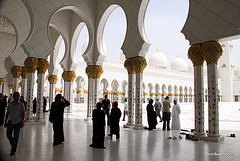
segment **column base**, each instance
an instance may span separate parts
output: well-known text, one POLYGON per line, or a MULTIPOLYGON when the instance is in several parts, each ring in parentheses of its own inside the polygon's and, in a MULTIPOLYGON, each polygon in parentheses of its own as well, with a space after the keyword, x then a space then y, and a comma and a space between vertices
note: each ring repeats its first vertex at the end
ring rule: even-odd
POLYGON ((132 128, 136 130, 144 129, 143 124, 135 124, 132 128))
POLYGON ((123 124, 123 128, 130 128, 134 126, 134 124, 132 123, 128 123, 124 125, 123 124))
POLYGON ((84 121, 88 121, 92 120, 92 117, 88 117, 84 119, 84 121))
POLYGON ((43 120, 35 120, 35 123, 38 124, 45 124, 45 121, 43 120))
POLYGON ((36 122, 32 119, 33 120, 24 120, 25 123, 32 123, 36 122))
POLYGON ((211 134, 209 137, 209 135, 206 137, 201 138, 201 140, 210 141, 215 142, 219 142, 224 140, 224 136, 219 135, 215 136, 211 136, 211 134))
POLYGON ((202 138, 206 137, 205 134, 205 132, 194 132, 194 137, 197 138, 202 138))

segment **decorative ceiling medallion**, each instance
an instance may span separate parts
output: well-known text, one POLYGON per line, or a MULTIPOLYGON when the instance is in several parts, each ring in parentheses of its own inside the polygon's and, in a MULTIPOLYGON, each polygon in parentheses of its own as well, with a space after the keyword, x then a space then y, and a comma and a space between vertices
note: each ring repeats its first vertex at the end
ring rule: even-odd
POLYGON ((15 34, 15 31, 13 27, 9 21, 6 20, 8 19, 6 19, 2 16, 0 16, 0 32, 2 32, 10 34, 15 34))

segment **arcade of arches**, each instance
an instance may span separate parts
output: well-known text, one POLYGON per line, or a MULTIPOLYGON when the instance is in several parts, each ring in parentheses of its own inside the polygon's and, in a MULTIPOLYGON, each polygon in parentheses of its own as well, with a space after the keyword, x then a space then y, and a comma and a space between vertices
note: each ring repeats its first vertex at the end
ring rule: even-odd
MULTIPOLYGON (((0 89, 5 95, 11 92, 20 91, 27 101, 26 121, 33 121, 32 110, 33 106, 32 103, 34 92, 34 85, 37 75, 37 121, 43 121, 42 100, 46 84, 48 79, 49 85, 48 92, 50 102, 52 101, 56 92, 62 92, 67 99, 73 102, 73 92, 84 95, 87 102, 87 118, 91 118, 93 110, 97 101, 103 94, 109 94, 111 98, 118 94, 121 100, 124 96, 128 96, 129 118, 126 126, 131 126, 137 129, 142 128, 142 102, 149 98, 169 96, 179 99, 180 102, 195 102, 195 135, 209 140, 218 141, 223 139, 219 133, 219 116, 218 101, 222 93, 218 89, 217 63, 223 52, 221 42, 235 38, 240 34, 238 21, 234 21, 240 17, 238 1, 224 2, 227 9, 219 13, 218 6, 214 4, 223 2, 207 2, 199 0, 190 0, 189 12, 188 17, 182 32, 189 41, 191 45, 188 52, 188 57, 192 61, 194 74, 189 79, 187 73, 185 77, 193 83, 189 85, 187 80, 182 84, 166 84, 159 82, 153 84, 144 82, 144 75, 147 64, 145 57, 150 45, 146 37, 144 29, 144 17, 148 4, 150 0, 135 0, 131 1, 121 0, 71 0, 63 0, 59 1, 53 0, 7 0, 1 2, 0 11, 0 45, 1 51, 0 66, 0 89), (127 80, 120 82, 114 79, 110 85, 107 79, 103 79, 105 54, 103 52, 103 36, 104 26, 110 14, 116 7, 120 7, 124 10, 127 20, 127 30, 125 38, 121 48, 126 58, 121 64, 125 72, 127 80), (75 48, 79 34, 85 25, 89 33, 89 42, 83 56, 86 68, 80 70, 85 70, 87 77, 87 82, 82 76, 76 75, 77 71, 78 63, 75 58, 75 48), (60 43, 59 38, 61 36, 65 43, 65 52, 60 64, 63 71, 61 77, 58 77, 59 74, 56 65, 60 43), (204 123, 204 95, 208 97, 208 134, 205 134, 204 123), (204 76, 203 72, 204 60, 207 64, 207 80, 204 76), (64 86, 60 89, 54 85, 62 79, 64 86), (73 89, 75 79, 79 82, 76 89, 73 89), (207 95, 205 92, 204 84, 207 84, 207 95), (202 10, 208 10, 213 12, 199 12, 202 10), (82 88, 86 83, 87 89, 82 88), (218 26, 212 24, 211 22, 215 22, 218 26), (112 91, 107 87, 111 85, 112 91), (120 85, 123 90, 118 90, 120 85), (47 70, 48 74, 46 78, 45 74, 47 70), (200 18, 204 16, 209 18, 200 18)), ((71 112, 71 107, 68 107, 67 112, 71 112)), ((116 68, 113 66, 112 70, 116 68)))

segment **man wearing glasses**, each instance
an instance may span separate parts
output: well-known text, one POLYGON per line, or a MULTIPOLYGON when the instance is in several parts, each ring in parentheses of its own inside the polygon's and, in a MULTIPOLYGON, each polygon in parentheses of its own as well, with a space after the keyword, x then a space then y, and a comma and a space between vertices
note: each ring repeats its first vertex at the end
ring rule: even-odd
POLYGON ((11 145, 12 146, 10 156, 11 154, 11 156, 15 154, 17 147, 19 135, 20 129, 21 128, 24 126, 25 108, 24 104, 19 100, 20 95, 19 92, 15 92, 13 95, 13 101, 8 104, 7 110, 4 127, 6 128, 7 126, 7 138, 8 138, 11 145))

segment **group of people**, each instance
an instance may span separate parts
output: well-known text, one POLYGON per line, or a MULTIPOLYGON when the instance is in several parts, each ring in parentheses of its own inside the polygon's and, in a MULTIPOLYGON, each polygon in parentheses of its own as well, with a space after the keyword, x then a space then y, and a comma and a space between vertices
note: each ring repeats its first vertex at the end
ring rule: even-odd
MULTIPOLYGON (((105 116, 107 116, 107 125, 110 126, 110 134, 107 136, 111 139, 113 135, 116 135, 116 139, 120 139, 120 131, 119 122, 122 114, 120 109, 118 107, 118 102, 114 101, 112 104, 112 108, 110 108, 110 101, 106 95, 102 102, 98 102, 95 109, 93 110, 93 114, 92 118, 93 122, 93 132, 92 143, 89 147, 98 148, 104 148, 105 128, 105 116)), ((12 147, 10 155, 14 155, 16 151, 17 147, 20 128, 24 126, 24 122, 26 102, 25 102, 23 97, 20 98, 19 92, 15 92, 13 95, 13 99, 7 104, 7 96, 3 96, 0 92, 0 110, 1 114, 0 125, 1 126, 7 127, 7 137, 12 147), (7 106, 7 113, 6 111, 5 122, 4 117, 7 106)), ((171 105, 169 101, 168 95, 162 103, 163 107, 157 99, 153 107, 153 99, 149 99, 149 103, 147 106, 147 116, 149 125, 148 130, 156 129, 157 121, 157 117, 159 117, 161 123, 163 120, 163 130, 170 130, 170 120, 172 117, 172 125, 171 129, 176 130, 180 130, 180 122, 179 115, 181 112, 180 107, 176 100, 174 100, 174 104, 172 107, 172 112, 170 112, 171 105), (162 112, 162 118, 161 115, 161 110, 162 112)), ((64 118, 64 108, 70 105, 70 102, 64 98, 61 94, 57 94, 54 102, 52 102, 50 111, 49 120, 53 125, 54 136, 53 137, 53 146, 59 145, 64 142, 63 122, 64 118)), ((125 98, 124 110, 124 114, 123 121, 125 120, 125 116, 127 113, 127 101, 125 98)))
POLYGON ((119 123, 121 115, 121 111, 118 107, 118 102, 116 101, 113 102, 111 112, 110 109, 110 101, 107 96, 108 95, 105 95, 105 99, 102 100, 102 102, 98 102, 97 105, 97 109, 94 109, 93 112, 93 119, 92 117, 93 123, 93 131, 92 144, 89 146, 95 148, 99 148, 104 149, 105 127, 105 115, 107 115, 107 125, 110 126, 110 133, 108 136, 111 140, 113 135, 116 135, 116 139, 119 139, 120 137, 120 130, 119 123))
POLYGON ((152 130, 156 129, 157 121, 157 117, 159 117, 161 123, 162 121, 163 123, 163 130, 170 130, 170 121, 172 117, 172 121, 171 128, 173 130, 179 130, 181 129, 180 124, 180 118, 179 116, 181 112, 180 107, 181 106, 177 103, 177 99, 173 101, 174 105, 172 106, 172 110, 170 110, 171 108, 171 103, 169 102, 169 98, 167 95, 164 100, 161 104, 157 98, 153 107, 153 101, 151 98, 147 106, 147 115, 148 123, 149 127, 146 129, 151 130, 152 130), (161 110, 162 112, 162 118, 161 115, 161 110))
MULTIPOLYGON (((48 111, 46 109, 47 101, 47 100, 45 96, 43 96, 43 111, 44 113, 48 111)), ((37 98, 35 97, 33 101, 33 113, 35 116, 36 112, 37 98)))

